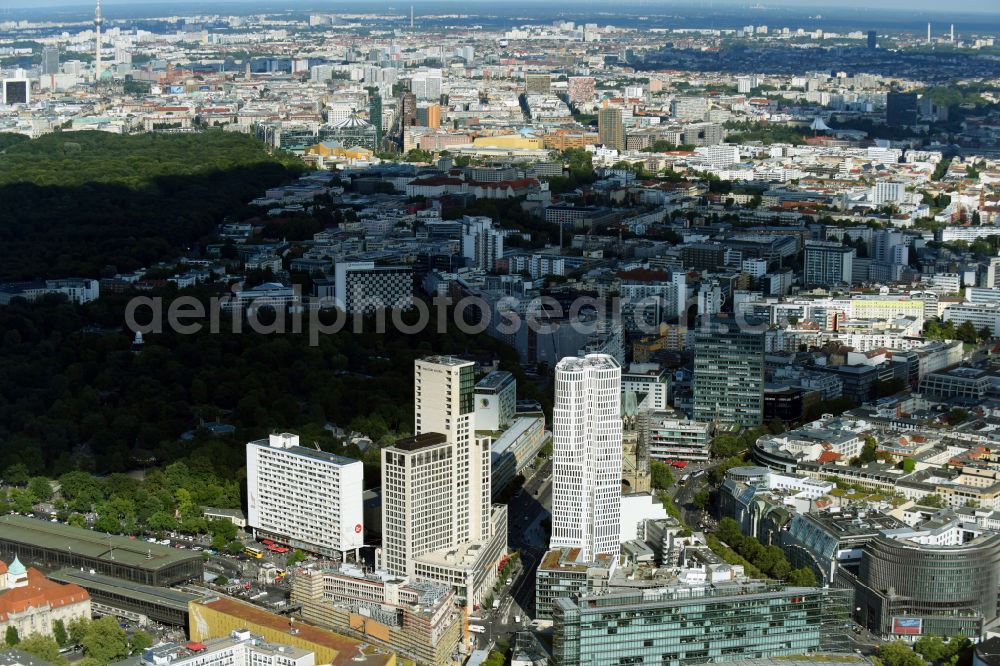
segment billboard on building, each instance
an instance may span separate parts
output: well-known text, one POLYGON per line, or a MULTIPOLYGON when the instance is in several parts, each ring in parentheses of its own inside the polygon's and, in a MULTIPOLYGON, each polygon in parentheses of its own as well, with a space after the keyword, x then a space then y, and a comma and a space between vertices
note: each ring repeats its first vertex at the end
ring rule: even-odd
POLYGON ((892 633, 898 635, 922 635, 922 618, 904 617, 892 617, 892 633))

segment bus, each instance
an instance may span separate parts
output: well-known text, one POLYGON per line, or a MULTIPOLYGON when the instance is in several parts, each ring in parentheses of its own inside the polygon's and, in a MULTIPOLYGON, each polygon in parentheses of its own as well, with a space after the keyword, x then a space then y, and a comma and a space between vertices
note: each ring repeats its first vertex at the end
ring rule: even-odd
POLYGON ((264 551, 259 548, 251 546, 246 546, 244 550, 245 554, 256 559, 262 559, 264 555, 264 551))
POLYGON ((472 633, 480 633, 478 634, 486 633, 485 627, 481 626, 482 625, 468 624, 468 630, 472 633))

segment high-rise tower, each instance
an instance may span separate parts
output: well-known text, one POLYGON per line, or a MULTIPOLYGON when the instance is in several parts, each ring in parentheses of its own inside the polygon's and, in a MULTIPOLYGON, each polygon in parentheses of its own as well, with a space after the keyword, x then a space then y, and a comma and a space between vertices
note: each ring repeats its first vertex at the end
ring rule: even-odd
POLYGON ((102 66, 102 40, 101 31, 104 21, 101 12, 101 7, 100 0, 97 0, 95 16, 94 22, 96 34, 95 43, 95 83, 100 81, 102 66))
POLYGON ((452 483, 456 492, 455 536, 458 542, 471 541, 490 538, 490 449, 475 437, 474 384, 474 363, 448 356, 435 356, 416 360, 414 381, 415 403, 415 434, 434 432, 443 434, 454 447, 455 465, 455 477, 452 483))
POLYGON ((621 110, 616 108, 603 108, 598 111, 598 128, 599 140, 604 147, 614 149, 621 151, 625 150, 626 142, 621 110))
POLYGON ((491 504, 491 456, 490 437, 476 435, 474 362, 446 356, 433 356, 414 361, 414 435, 382 449, 382 546, 379 565, 393 574, 451 584, 469 608, 481 603, 495 583, 499 564, 506 552, 506 506, 491 504))
POLYGON ((553 410, 553 468, 552 533, 550 548, 581 548, 583 561, 589 561, 602 554, 617 557, 620 551, 622 458, 621 367, 612 355, 590 354, 583 358, 566 357, 555 368, 555 400, 553 410))
POLYGON ((693 417, 695 421, 714 422, 718 425, 753 427, 759 425, 763 419, 764 367, 764 333, 747 326, 742 330, 735 320, 721 319, 706 323, 696 333, 694 368, 694 394, 693 417))

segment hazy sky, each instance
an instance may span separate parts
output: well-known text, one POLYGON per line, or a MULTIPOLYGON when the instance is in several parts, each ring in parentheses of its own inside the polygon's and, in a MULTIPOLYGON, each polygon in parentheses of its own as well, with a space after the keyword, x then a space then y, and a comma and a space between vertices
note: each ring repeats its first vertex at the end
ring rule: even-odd
MULTIPOLYGON (((936 0, 758 0, 675 0, 646 0, 645 5, 658 4, 680 6, 691 6, 706 7, 710 5, 734 7, 756 5, 809 10, 831 10, 838 7, 854 7, 877 10, 899 11, 904 15, 914 11, 942 13, 970 11, 1000 14, 1000 0, 950 0, 946 3, 936 0)), ((0 0, 0 13, 4 8, 25 7, 47 7, 93 5, 95 0, 0 0)), ((333 7, 342 6, 361 9, 370 4, 369 0, 287 0, 288 6, 304 5, 315 7, 326 5, 333 7)), ((106 4, 191 4, 191 0, 101 0, 106 4)), ((490 0, 436 0, 435 2, 452 2, 456 4, 489 6, 490 0)), ((225 5, 227 0, 216 0, 213 6, 225 5)), ((419 5, 423 0, 405 0, 419 5)), ((595 4, 606 4, 606 0, 596 0, 595 4)), ((578 1, 573 4, 584 4, 587 0, 578 1)), ((272 0, 268 5, 273 6, 277 3, 272 0)), ((563 4, 558 0, 554 0, 553 4, 563 4)), ((253 4, 251 0, 241 4, 253 4)), ((539 4, 548 4, 543 0, 539 4)))

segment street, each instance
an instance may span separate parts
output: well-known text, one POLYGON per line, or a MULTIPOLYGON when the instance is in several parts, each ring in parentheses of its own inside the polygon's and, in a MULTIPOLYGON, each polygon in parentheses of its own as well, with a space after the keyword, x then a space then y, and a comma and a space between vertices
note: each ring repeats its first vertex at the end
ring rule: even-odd
POLYGON ((484 648, 498 640, 510 641, 513 633, 528 627, 534 615, 535 595, 535 572, 548 544, 548 523, 550 516, 552 481, 552 460, 545 460, 525 482, 522 488, 508 503, 508 548, 520 552, 520 566, 512 576, 510 585, 503 579, 496 598, 499 603, 498 609, 482 608, 470 616, 470 623, 483 626, 486 631, 477 635, 477 646, 484 648))

